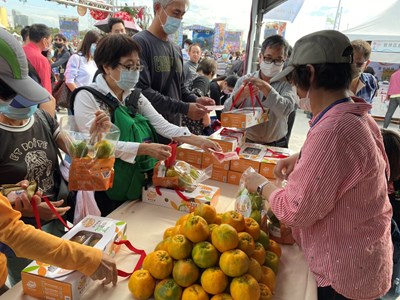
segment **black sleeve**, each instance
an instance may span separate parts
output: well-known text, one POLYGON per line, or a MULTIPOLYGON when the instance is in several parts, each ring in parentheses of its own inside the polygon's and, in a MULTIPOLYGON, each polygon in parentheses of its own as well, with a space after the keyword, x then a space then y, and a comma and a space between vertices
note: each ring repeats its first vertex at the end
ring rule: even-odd
POLYGON ((191 91, 198 96, 201 97, 208 95, 208 93, 210 89, 209 79, 207 77, 203 76, 197 76, 193 81, 191 85, 191 91))
POLYGON ((210 98, 211 98, 215 101, 216 105, 221 105, 220 99, 221 97, 221 92, 217 82, 211 82, 210 87, 210 98))
POLYGON ((63 55, 60 58, 60 59, 55 62, 51 64, 51 68, 57 67, 62 65, 66 63, 68 60, 70 56, 70 53, 67 51, 65 51, 63 55))

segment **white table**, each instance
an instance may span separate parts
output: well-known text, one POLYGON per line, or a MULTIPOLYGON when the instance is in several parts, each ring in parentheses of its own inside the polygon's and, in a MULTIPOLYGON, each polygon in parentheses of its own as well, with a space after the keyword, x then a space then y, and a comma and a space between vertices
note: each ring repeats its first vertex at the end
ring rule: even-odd
MULTIPOLYGON (((123 220, 127 221, 127 237, 136 248, 143 249, 149 254, 162 238, 164 230, 168 227, 174 226, 176 221, 183 213, 170 209, 156 206, 138 201, 133 201, 124 204, 108 216, 114 219, 123 220)), ((309 270, 303 254, 297 245, 291 246, 282 246, 282 253, 280 269, 278 273, 277 284, 274 300, 317 300, 317 295, 316 284, 312 274, 309 270)), ((132 300, 133 298, 129 291, 127 286, 128 280, 120 278, 118 284, 114 287, 110 285, 104 287, 98 282, 94 283, 84 295, 81 300, 98 300, 105 299, 132 300)), ((208 184, 221 187, 222 195, 216 207, 218 212, 222 212, 234 208, 234 197, 237 187, 232 185, 209 180, 208 184)), ((136 264, 139 256, 133 254, 123 246, 115 258, 119 269, 131 272, 136 264)), ((29 296, 23 295, 21 282, 1 296, 1 300, 32 300, 35 298, 29 296)))

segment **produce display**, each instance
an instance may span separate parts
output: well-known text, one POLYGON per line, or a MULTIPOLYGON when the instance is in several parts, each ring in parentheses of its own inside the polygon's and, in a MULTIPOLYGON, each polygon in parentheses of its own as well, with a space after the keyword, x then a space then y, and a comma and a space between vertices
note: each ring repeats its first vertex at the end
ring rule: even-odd
POLYGON ((142 300, 153 297, 157 300, 198 299, 268 300, 273 298, 281 251, 280 246, 275 242, 269 239, 268 234, 261 230, 258 222, 235 211, 229 211, 218 215, 215 208, 206 204, 200 204, 192 213, 184 215, 178 219, 175 226, 166 229, 163 236, 163 240, 158 243, 153 252, 149 253, 143 262, 142 269, 134 272, 130 278, 128 286, 135 299, 142 300))

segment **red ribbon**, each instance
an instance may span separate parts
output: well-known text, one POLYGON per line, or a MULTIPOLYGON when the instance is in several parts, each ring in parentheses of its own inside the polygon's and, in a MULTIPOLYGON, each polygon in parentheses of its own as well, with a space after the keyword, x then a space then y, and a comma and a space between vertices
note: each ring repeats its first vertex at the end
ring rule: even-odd
POLYGON ((277 158, 285 158, 289 157, 289 155, 283 154, 272 150, 268 148, 267 151, 268 152, 269 152, 273 155, 270 157, 277 158))
POLYGON ((233 135, 234 134, 241 134, 243 138, 244 132, 234 130, 226 128, 223 128, 220 133, 220 136, 225 136, 229 137, 234 138, 238 141, 239 141, 239 138, 238 137, 233 135))
POLYGON ((140 269, 146 256, 146 252, 143 250, 138 249, 133 246, 128 240, 121 240, 117 242, 114 242, 114 244, 119 245, 125 245, 130 250, 134 253, 140 255, 140 257, 133 271, 134 272, 127 272, 117 269, 118 276, 123 277, 128 277, 132 275, 136 270, 140 269))
MULTIPOLYGON (((69 230, 71 229, 62 217, 57 211, 53 205, 49 200, 47 197, 42 197, 42 198, 51 210, 57 217, 65 227, 69 230)), ((41 222, 38 210, 36 201, 35 201, 32 196, 31 203, 34 215, 38 229, 42 230, 41 223, 41 222)))
POLYGON ((165 160, 165 164, 166 168, 168 168, 173 165, 175 164, 176 158, 176 150, 178 143, 176 141, 172 141, 169 145, 171 148, 171 156, 165 160))
MULTIPOLYGON (((241 95, 247 85, 249 87, 250 95, 250 99, 252 104, 253 112, 253 116, 255 113, 255 106, 254 97, 261 108, 262 108, 263 112, 265 112, 264 108, 258 96, 259 95, 254 95, 253 88, 253 86, 251 82, 244 84, 238 92, 234 97, 232 104, 230 108, 230 112, 235 106, 236 102, 237 102, 240 95, 241 95)), ((244 101, 240 104, 239 108, 242 108, 244 104, 245 101, 244 101)))

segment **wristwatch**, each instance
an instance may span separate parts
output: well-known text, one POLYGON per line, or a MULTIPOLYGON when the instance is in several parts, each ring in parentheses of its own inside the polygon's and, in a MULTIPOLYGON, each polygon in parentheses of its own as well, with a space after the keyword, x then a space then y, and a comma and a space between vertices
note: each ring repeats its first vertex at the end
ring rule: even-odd
POLYGON ((265 185, 266 185, 271 182, 268 180, 266 180, 266 181, 262 183, 258 186, 256 191, 258 195, 262 196, 260 195, 262 195, 262 191, 265 185))

